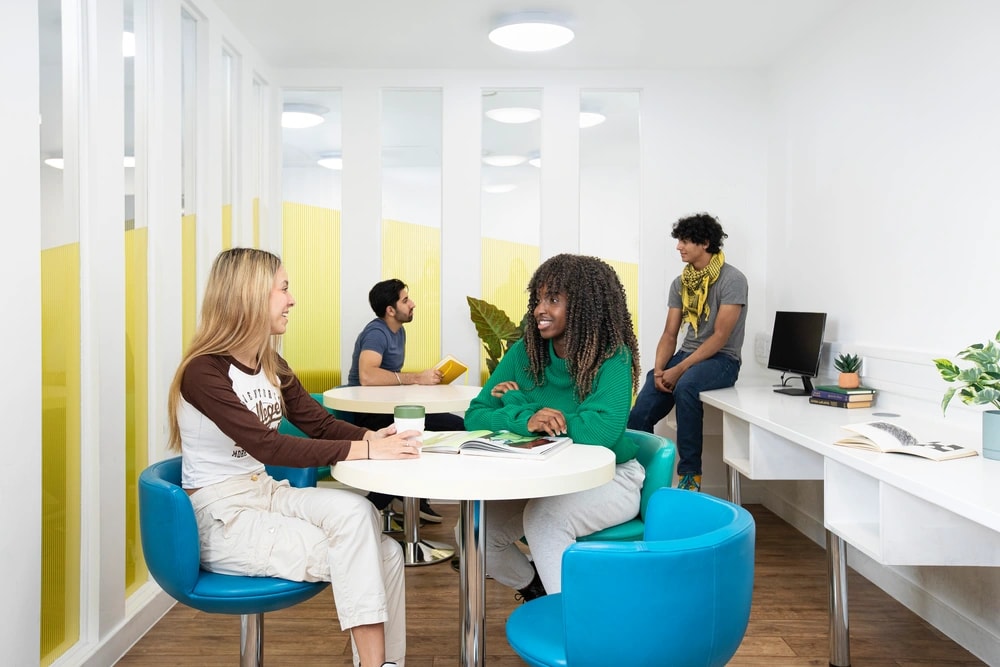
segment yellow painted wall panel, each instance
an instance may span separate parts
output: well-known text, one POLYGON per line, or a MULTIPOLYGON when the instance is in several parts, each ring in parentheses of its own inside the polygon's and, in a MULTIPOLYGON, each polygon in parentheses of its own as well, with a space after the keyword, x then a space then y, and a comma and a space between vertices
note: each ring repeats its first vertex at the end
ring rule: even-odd
MULTIPOLYGON (((382 231, 382 279, 397 278, 407 284, 410 297, 416 304, 413 321, 406 325, 406 347, 404 369, 409 372, 420 372, 435 365, 442 358, 441 339, 440 234, 440 229, 388 219, 384 219, 382 231)), ((466 304, 448 304, 448 307, 467 308, 466 304)), ((370 289, 370 285, 365 287, 366 292, 370 289)), ((353 332, 355 338, 359 332, 353 332)))
MULTIPOLYGON (((528 299, 527 286, 531 276, 540 263, 540 249, 536 246, 483 237, 482 242, 482 298, 504 311, 515 324, 519 324, 527 309, 528 299)), ((485 363, 486 356, 484 351, 481 357, 482 378, 483 382, 488 376, 485 363)))
POLYGON ((260 210, 259 212, 260 199, 255 197, 252 202, 252 230, 253 248, 260 248, 260 210))
POLYGON ((289 274, 290 290, 297 303, 290 312, 290 322, 282 343, 283 355, 309 392, 321 392, 341 383, 341 370, 339 365, 341 341, 340 322, 340 211, 288 202, 283 205, 283 244, 282 261, 289 274))
POLYGON ((222 226, 222 249, 228 249, 232 247, 232 204, 225 204, 222 208, 221 216, 222 226))
POLYGON ((182 347, 185 351, 193 337, 197 322, 197 278, 196 259, 197 255, 196 242, 196 218, 194 214, 182 215, 182 347))
POLYGON ((637 263, 627 262, 617 260, 605 259, 605 261, 614 268, 625 290, 627 304, 632 321, 634 330, 638 337, 638 294, 639 268, 637 263))
POLYGON ((79 244, 73 243, 41 251, 42 347, 42 546, 40 665, 49 665, 79 640, 80 574, 80 314, 79 244))
POLYGON ((125 374, 126 400, 125 457, 125 585, 127 594, 133 593, 148 580, 148 570, 142 555, 139 526, 137 487, 138 476, 148 464, 148 280, 147 248, 148 238, 146 227, 125 231, 125 374))

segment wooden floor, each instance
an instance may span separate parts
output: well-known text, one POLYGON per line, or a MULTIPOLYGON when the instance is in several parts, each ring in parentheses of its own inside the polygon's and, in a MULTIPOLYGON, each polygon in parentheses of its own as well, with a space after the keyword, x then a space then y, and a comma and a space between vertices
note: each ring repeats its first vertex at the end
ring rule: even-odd
MULTIPOLYGON (((757 520, 756 577, 751 618, 746 636, 731 665, 780 666, 829 665, 826 565, 823 550, 763 507, 747 506, 757 520)), ((851 657, 853 667, 935 667, 980 665, 984 664, 852 570, 849 574, 849 607, 851 627, 851 657)), ((408 634, 407 667, 459 667, 458 575, 445 563, 406 569, 408 634)), ((237 665, 239 661, 239 618, 202 613, 178 604, 116 664, 125 666, 202 665, 237 665)), ((265 658, 267 665, 351 666, 349 635, 340 631, 330 592, 324 592, 303 604, 265 616, 265 658)), ((505 641, 504 621, 516 604, 512 591, 489 579, 486 583, 486 655, 488 667, 520 667, 525 664, 511 650, 505 641)), ((442 525, 425 525, 421 537, 452 543, 458 505, 434 504, 445 517, 442 525)), ((671 664, 666 649, 663 666, 671 664)))

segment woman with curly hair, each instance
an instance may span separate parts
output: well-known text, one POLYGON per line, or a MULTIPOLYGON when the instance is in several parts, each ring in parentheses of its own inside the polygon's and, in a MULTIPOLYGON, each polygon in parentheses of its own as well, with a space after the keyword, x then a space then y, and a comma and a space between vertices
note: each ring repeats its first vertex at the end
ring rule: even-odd
POLYGON ((615 479, 597 488, 566 495, 525 500, 489 501, 486 511, 486 569, 494 579, 517 590, 524 601, 561 590, 561 555, 577 538, 636 517, 645 471, 635 458, 637 446, 625 437, 626 422, 640 372, 637 344, 623 288, 613 268, 598 258, 560 253, 544 262, 531 277, 524 337, 510 348, 465 415, 466 429, 508 430, 521 434, 567 435, 576 443, 610 448, 616 457, 615 479), (528 539, 533 562, 516 546, 522 535, 528 539))

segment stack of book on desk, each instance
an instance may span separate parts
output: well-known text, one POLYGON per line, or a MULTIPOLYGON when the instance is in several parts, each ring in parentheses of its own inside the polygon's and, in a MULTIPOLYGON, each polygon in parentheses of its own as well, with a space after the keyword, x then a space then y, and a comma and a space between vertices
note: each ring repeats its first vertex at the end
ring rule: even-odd
POLYGON ((808 401, 813 404, 844 408, 867 408, 872 406, 875 398, 876 390, 871 388, 861 386, 851 389, 842 388, 836 385, 816 385, 808 401))

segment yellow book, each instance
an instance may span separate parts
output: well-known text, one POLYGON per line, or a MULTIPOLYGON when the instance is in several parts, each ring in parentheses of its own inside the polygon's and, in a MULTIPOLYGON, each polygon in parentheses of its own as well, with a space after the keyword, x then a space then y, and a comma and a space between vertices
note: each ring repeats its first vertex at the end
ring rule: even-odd
POLYGON ((442 375, 442 384, 449 384, 468 371, 468 367, 463 363, 451 355, 448 355, 438 363, 434 368, 441 371, 442 375))

